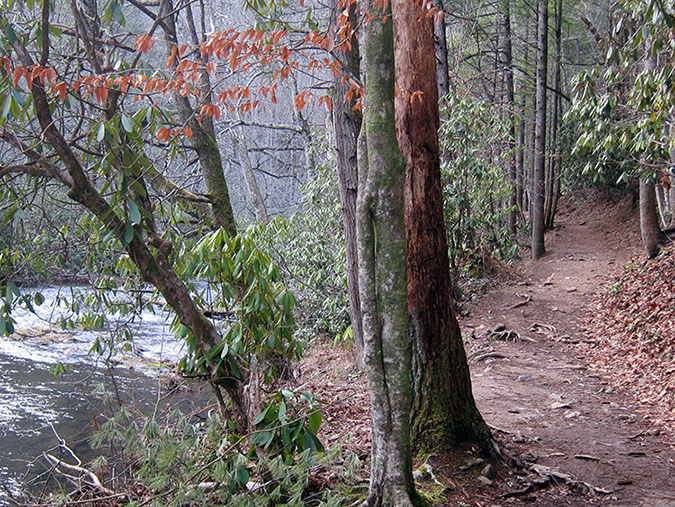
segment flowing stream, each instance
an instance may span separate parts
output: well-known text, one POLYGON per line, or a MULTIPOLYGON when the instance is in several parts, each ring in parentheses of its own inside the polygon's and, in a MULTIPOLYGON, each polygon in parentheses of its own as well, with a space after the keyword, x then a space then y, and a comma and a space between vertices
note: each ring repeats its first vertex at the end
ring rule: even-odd
MULTIPOLYGON (((157 398, 161 360, 177 361, 182 354, 182 342, 176 340, 170 331, 170 315, 160 309, 153 313, 144 309, 129 325, 133 332, 133 345, 130 352, 117 354, 106 364, 88 351, 97 337, 106 337, 99 332, 86 331, 62 332, 59 325, 60 317, 69 315, 66 306, 54 304, 58 298, 69 299, 72 294, 67 287, 41 287, 40 291, 46 300, 35 308, 37 315, 21 308, 12 311, 16 332, 13 338, 0 337, 0 487, 0 505, 7 503, 10 495, 17 495, 28 479, 32 481, 46 468, 42 452, 63 456, 64 460, 74 464, 74 460, 58 446, 60 438, 85 462, 97 456, 88 443, 95 424, 102 422, 101 414, 109 414, 119 407, 104 404, 101 396, 93 394, 97 386, 104 385, 109 392, 118 389, 123 402, 152 407, 157 398), (66 372, 55 377, 53 368, 59 363, 65 366, 66 372), (114 387, 111 372, 116 380, 114 387)), ((32 289, 22 289, 22 293, 29 293, 32 289)), ((113 315, 112 322, 121 317, 113 315)))

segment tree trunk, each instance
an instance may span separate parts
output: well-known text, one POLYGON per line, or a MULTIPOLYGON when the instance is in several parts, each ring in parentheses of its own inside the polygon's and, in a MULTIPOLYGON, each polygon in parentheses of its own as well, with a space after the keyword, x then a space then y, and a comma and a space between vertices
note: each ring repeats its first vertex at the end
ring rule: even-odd
POLYGON ((515 148, 516 144, 515 133, 515 97, 513 67, 511 30, 510 1, 506 0, 504 7, 503 21, 504 33, 504 45, 503 49, 505 62, 504 63, 507 109, 509 116, 509 128, 508 149, 510 153, 509 158, 509 169, 508 173, 511 186, 511 192, 508 203, 509 209, 507 217, 507 225, 508 229, 513 236, 516 232, 517 212, 517 164, 515 148))
MULTIPOLYGON (((173 96, 181 121, 190 126, 193 132, 190 142, 197 155, 211 205, 212 216, 216 226, 224 228, 231 236, 236 235, 236 225, 230 199, 229 192, 225 178, 221 154, 216 138, 213 119, 207 116, 202 118, 201 122, 197 120, 198 115, 196 110, 190 103, 189 99, 175 92, 173 96)), ((177 31, 175 17, 178 13, 174 12, 171 0, 160 3, 160 7, 157 17, 165 21, 161 26, 166 27, 165 36, 168 42, 167 49, 170 53, 173 46, 178 44, 177 31)), ((202 72, 199 85, 204 103, 212 103, 211 96, 211 86, 207 72, 202 72)), ((194 44, 199 43, 194 25, 190 27, 194 44)), ((176 61, 174 67, 178 66, 176 61)))
MULTIPOLYGON (((434 40, 436 60, 436 69, 438 89, 438 97, 445 97, 449 92, 450 85, 449 80, 448 50, 447 45, 445 16, 443 16, 438 23, 434 23, 434 40)), ((434 6, 444 13, 444 8, 442 0, 434 0, 434 6)))
POLYGON ((256 221, 265 224, 269 224, 269 219, 263 198, 256 180, 248 150, 248 147, 244 133, 240 131, 238 135, 232 137, 235 144, 236 142, 238 156, 249 194, 250 199, 255 211, 255 215, 256 221))
POLYGON ((656 204, 656 192, 654 183, 644 180, 640 181, 639 195, 640 205, 640 220, 641 234, 645 251, 649 259, 653 258, 658 254, 661 244, 664 239, 664 235, 659 226, 659 219, 656 204))
MULTIPOLYGON (((525 133, 527 129, 526 114, 527 81, 524 74, 518 79, 520 91, 519 116, 518 120, 519 124, 516 165, 517 169, 516 196, 516 201, 522 217, 524 209, 524 195, 525 169, 524 164, 525 142, 525 133)), ((527 62, 529 51, 529 46, 527 42, 529 35, 529 23, 525 22, 525 34, 524 36, 525 42, 523 61, 527 62)))
POLYGON ((546 98, 548 42, 548 0, 538 0, 538 44, 537 67, 536 102, 534 157, 532 178, 533 182, 532 209, 532 260, 537 260, 545 253, 544 238, 544 178, 546 143, 546 98))
POLYGON ((562 0, 556 0, 556 46, 555 65, 553 78, 554 84, 554 91, 553 112, 551 124, 551 135, 550 148, 551 156, 549 159, 549 187, 547 190, 545 212, 545 230, 551 230, 554 225, 554 221, 560 189, 560 172, 562 169, 560 155, 558 147, 558 136, 562 105, 561 90, 561 79, 562 35, 562 9, 563 5, 562 0))
POLYGON ((395 36, 396 86, 399 91, 396 102, 396 124, 399 143, 406 160, 405 187, 405 219, 407 243, 407 287, 411 334, 413 399, 411 417, 413 445, 424 452, 450 448, 462 441, 472 441, 489 451, 490 433, 475 405, 471 389, 469 370, 458 324, 453 310, 446 230, 444 221, 438 136, 439 119, 435 64, 433 50, 433 19, 421 15, 408 0, 393 0, 395 36), (410 95, 421 91, 421 99, 410 95))
MULTIPOLYGON (((351 326, 354 336, 354 350, 358 367, 363 369, 363 334, 358 281, 358 254, 356 240, 356 208, 358 188, 358 161, 357 146, 362 120, 360 112, 353 109, 354 100, 346 104, 344 97, 349 88, 348 83, 342 83, 341 76, 334 78, 333 106, 331 118, 337 154, 337 164, 343 227, 346 247, 347 283, 351 326)), ((358 78, 360 74, 359 63, 359 44, 354 39, 351 50, 346 52, 341 62, 343 71, 349 76, 358 78)), ((336 20, 339 11, 337 1, 332 9, 331 26, 331 34, 335 38, 336 20)), ((351 4, 350 9, 350 23, 356 27, 356 4, 351 4)))
POLYGON ((405 232, 403 210, 403 186, 405 174, 405 162, 397 144, 394 113, 394 64, 391 10, 389 4, 371 0, 365 4, 371 17, 365 28, 365 69, 364 122, 366 154, 360 153, 359 160, 368 162, 359 168, 359 184, 357 206, 357 233, 359 264, 359 281, 364 337, 364 359, 369 381, 372 409, 372 451, 370 487, 366 504, 370 506, 411 506, 414 493, 409 423, 411 396, 410 373, 410 354, 406 284, 405 232))

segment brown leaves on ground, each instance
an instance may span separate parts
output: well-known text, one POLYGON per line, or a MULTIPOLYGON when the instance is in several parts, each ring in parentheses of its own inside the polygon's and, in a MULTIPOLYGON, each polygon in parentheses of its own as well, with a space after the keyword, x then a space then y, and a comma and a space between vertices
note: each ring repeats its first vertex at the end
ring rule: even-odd
POLYGON ((350 451, 362 459, 370 455, 371 432, 370 419, 370 401, 366 375, 355 367, 353 352, 338 345, 334 345, 329 341, 322 341, 314 344, 307 352, 301 364, 301 372, 297 381, 303 389, 309 391, 324 404, 321 408, 323 422, 318 436, 327 449, 338 442, 345 452, 350 451))
POLYGON ((670 245, 656 258, 650 261, 636 260, 626 268, 625 272, 609 289, 605 295, 596 298, 596 311, 587 318, 586 332, 595 337, 595 342, 590 345, 596 366, 616 378, 619 385, 630 388, 640 401, 654 407, 653 419, 671 429, 675 428, 675 245, 670 245))

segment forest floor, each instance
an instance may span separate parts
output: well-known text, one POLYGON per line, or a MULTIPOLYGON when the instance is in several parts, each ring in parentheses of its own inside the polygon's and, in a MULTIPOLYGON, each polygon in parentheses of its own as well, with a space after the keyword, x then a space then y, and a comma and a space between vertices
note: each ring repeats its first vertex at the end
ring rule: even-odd
MULTIPOLYGON (((609 286, 617 287, 627 265, 646 267, 640 247, 636 210, 627 202, 612 204, 564 201, 555 229, 546 235, 546 254, 539 262, 524 261, 502 273, 502 281, 462 305, 461 323, 471 369, 474 397, 505 458, 490 469, 467 448, 451 456, 430 456, 416 467, 430 464, 438 483, 428 476, 416 483, 427 499, 438 505, 535 505, 542 506, 603 504, 658 507, 675 505, 675 425, 673 349, 674 336, 672 276, 664 283, 669 304, 654 317, 661 322, 667 348, 661 358, 639 353, 640 346, 621 350, 607 337, 619 339, 626 326, 618 328, 606 301, 609 286), (649 358, 672 365, 665 372, 651 369, 649 358), (639 378, 642 364, 646 373, 639 378)), ((367 384, 363 375, 354 372, 349 353, 326 344, 314 348, 302 365, 301 383, 327 402, 321 436, 328 446, 336 442, 365 460, 369 452, 369 423, 367 384)), ((669 249, 670 275, 675 254, 669 249)))

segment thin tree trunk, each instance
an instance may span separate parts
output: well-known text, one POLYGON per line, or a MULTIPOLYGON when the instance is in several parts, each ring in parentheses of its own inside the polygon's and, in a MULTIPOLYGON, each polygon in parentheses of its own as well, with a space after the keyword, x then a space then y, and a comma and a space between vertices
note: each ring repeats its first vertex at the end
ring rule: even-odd
POLYGON ((561 67, 562 45, 562 9, 563 5, 562 0, 557 0, 556 5, 556 49, 554 75, 553 77, 554 85, 554 91, 553 112, 551 126, 551 133, 549 167, 549 188, 547 192, 547 196, 545 210, 545 230, 551 230, 554 225, 554 221, 560 189, 560 179, 561 163, 558 143, 559 121, 562 107, 561 88, 561 67))
POLYGON ((545 253, 544 238, 544 177, 546 142, 546 97, 548 42, 548 0, 538 0, 538 44, 537 67, 535 141, 534 161, 532 178, 533 182, 532 211, 532 254, 533 260, 537 260, 545 253))
MULTIPOLYGON (((347 278, 350 318, 354 339, 354 350, 358 367, 363 369, 363 335, 358 276, 358 255, 356 239, 356 208, 358 188, 358 161, 357 144, 362 122, 361 113, 353 108, 355 102, 345 103, 344 97, 349 88, 348 84, 342 82, 342 75, 334 79, 333 105, 331 118, 337 154, 337 164, 342 217, 346 249, 347 278)), ((359 44, 354 39, 351 50, 345 53, 344 58, 341 62, 343 71, 349 76, 358 78, 360 74, 359 63, 359 44)), ((335 38, 336 19, 339 12, 337 0, 332 8, 331 33, 335 38)), ((350 23, 356 27, 356 4, 351 4, 350 9, 350 23)))
POLYGON ((386 505, 407 507, 413 505, 414 489, 409 424, 411 395, 410 372, 410 354, 406 284, 405 229, 403 211, 403 186, 405 174, 405 162, 397 144, 394 113, 394 70, 393 37, 390 4, 369 0, 366 6, 371 17, 365 28, 365 87, 364 122, 366 154, 360 153, 359 160, 368 162, 359 168, 359 184, 357 206, 357 235, 359 262, 359 281, 364 337, 364 358, 369 380, 372 410, 372 450, 370 488, 366 504, 370 506, 386 505))
POLYGON ((265 224, 269 224, 269 219, 264 201, 257 182, 249 154, 247 142, 244 134, 241 130, 237 135, 233 135, 233 141, 236 145, 239 160, 249 194, 250 199, 255 211, 256 221, 265 224))
MULTIPOLYGON (((436 60, 436 69, 438 89, 438 96, 443 97, 447 95, 450 87, 449 78, 448 52, 446 34, 446 26, 447 26, 444 15, 439 22, 434 24, 434 40, 436 60)), ((444 12, 443 0, 434 0, 434 6, 444 12)))
MULTIPOLYGON (((527 80, 523 73, 518 81, 520 85, 519 124, 518 136, 517 155, 516 163, 517 169, 516 196, 516 201, 522 217, 524 207, 524 184, 525 180, 524 169, 525 137, 525 133, 527 129, 526 114, 527 80)), ((527 42, 529 35, 529 23, 525 22, 525 30, 524 62, 526 63, 528 58, 529 48, 527 42)))
POLYGON ((463 441, 477 443, 488 452, 490 448, 490 432, 477 409, 472 394, 469 370, 458 324, 453 310, 446 230, 444 221, 438 136, 439 120, 435 66, 433 54, 433 19, 421 15, 408 0, 393 0, 395 36, 396 86, 399 91, 396 102, 396 122, 399 144, 406 159, 405 190, 405 218, 407 245, 407 286, 412 352, 413 403, 411 416, 413 445, 424 452, 450 448, 463 441), (421 99, 412 98, 411 93, 422 92, 421 99))
POLYGON ((507 225, 508 229, 513 236, 516 232, 517 212, 517 164, 515 148, 516 147, 515 130, 515 97, 513 67, 511 27, 510 6, 510 1, 506 0, 504 6, 503 22, 504 32, 505 83, 506 89, 507 110, 509 115, 509 135, 507 145, 509 152, 509 179, 511 186, 511 192, 508 203, 509 209, 507 217, 507 225))

